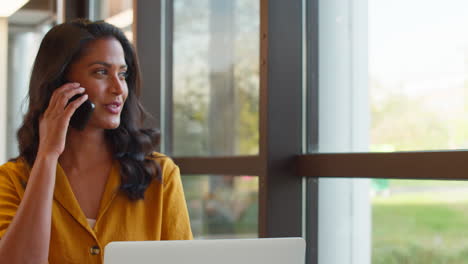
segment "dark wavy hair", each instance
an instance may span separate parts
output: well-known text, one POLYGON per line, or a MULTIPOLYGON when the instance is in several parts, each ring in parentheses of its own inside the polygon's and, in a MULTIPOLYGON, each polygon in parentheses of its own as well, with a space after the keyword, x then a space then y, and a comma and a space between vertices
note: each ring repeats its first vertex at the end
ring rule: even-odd
POLYGON ((120 29, 102 21, 92 22, 86 19, 79 19, 54 26, 45 36, 41 43, 32 71, 29 87, 29 106, 22 125, 17 132, 19 147, 19 158, 24 158, 30 166, 34 164, 38 150, 39 140, 39 118, 46 111, 53 91, 66 82, 65 76, 71 64, 83 55, 85 45, 97 39, 112 37, 118 40, 123 48, 128 69, 126 81, 128 86, 128 95, 121 114, 121 122, 118 128, 105 131, 105 137, 112 149, 114 158, 120 162, 121 168, 121 184, 120 189, 132 200, 143 199, 146 190, 154 178, 162 182, 161 169, 152 157, 156 147, 159 143, 160 135, 159 131, 155 129, 143 129, 143 122, 149 115, 144 109, 138 99, 141 87, 140 74, 137 57, 131 44, 120 29))

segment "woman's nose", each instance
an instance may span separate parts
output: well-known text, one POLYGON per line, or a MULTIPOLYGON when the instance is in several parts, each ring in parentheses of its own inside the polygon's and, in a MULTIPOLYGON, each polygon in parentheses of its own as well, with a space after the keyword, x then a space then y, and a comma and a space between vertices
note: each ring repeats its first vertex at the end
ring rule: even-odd
POLYGON ((126 84, 126 81, 121 79, 119 79, 121 78, 117 75, 112 78, 113 80, 111 85, 112 91, 112 93, 119 95, 123 93, 124 93, 125 88, 126 84))

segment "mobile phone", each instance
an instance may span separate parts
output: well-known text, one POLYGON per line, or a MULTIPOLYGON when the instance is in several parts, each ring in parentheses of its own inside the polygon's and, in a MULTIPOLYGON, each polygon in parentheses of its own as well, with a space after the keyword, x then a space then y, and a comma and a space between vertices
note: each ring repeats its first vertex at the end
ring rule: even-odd
MULTIPOLYGON (((87 100, 79 106, 76 110, 72 116, 70 122, 70 126, 80 131, 84 129, 88 122, 94 110, 95 106, 91 101, 87 100)), ((69 103, 77 99, 83 95, 81 94, 77 94, 70 99, 68 103, 69 103)))

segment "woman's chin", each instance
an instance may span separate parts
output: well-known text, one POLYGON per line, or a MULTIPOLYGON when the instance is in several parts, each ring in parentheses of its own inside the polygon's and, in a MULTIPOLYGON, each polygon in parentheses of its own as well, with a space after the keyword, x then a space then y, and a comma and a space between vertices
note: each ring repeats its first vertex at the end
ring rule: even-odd
POLYGON ((89 123, 88 122, 87 128, 92 129, 96 129, 101 130, 99 129, 110 130, 117 129, 120 125, 121 121, 120 116, 116 116, 110 117, 106 117, 96 118, 92 118, 89 123))
POLYGON ((120 120, 117 122, 115 122, 109 123, 106 129, 110 130, 115 129, 117 129, 120 125, 120 120))
POLYGON ((120 125, 120 118, 116 118, 116 119, 109 120, 105 120, 105 121, 101 123, 100 127, 104 129, 109 130, 117 129, 120 125))

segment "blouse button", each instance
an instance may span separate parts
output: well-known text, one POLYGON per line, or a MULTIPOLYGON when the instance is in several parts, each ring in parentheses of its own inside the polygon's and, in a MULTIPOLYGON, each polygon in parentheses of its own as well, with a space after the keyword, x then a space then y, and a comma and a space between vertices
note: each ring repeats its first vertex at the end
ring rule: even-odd
POLYGON ((98 246, 94 246, 90 248, 90 254, 93 255, 98 255, 100 252, 100 248, 98 246))

